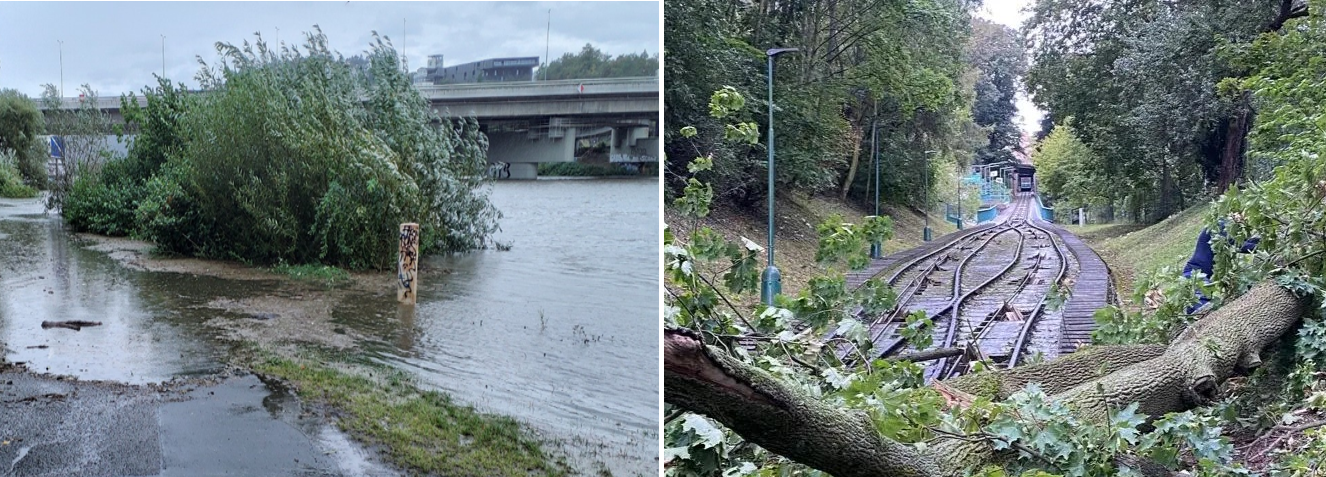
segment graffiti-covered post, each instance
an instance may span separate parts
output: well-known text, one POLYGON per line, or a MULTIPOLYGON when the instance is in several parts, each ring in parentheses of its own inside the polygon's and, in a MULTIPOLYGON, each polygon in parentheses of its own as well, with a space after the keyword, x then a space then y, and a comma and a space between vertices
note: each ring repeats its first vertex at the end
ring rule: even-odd
POLYGON ((415 223, 404 223, 400 225, 398 271, 398 301, 404 304, 415 304, 418 284, 417 272, 419 241, 419 225, 415 223))

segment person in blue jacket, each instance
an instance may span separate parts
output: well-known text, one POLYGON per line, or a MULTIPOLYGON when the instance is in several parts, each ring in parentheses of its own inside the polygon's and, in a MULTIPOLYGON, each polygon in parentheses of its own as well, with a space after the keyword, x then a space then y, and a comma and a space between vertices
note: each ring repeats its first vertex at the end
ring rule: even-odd
MULTIPOLYGON (((1211 234, 1208 228, 1203 228, 1198 236, 1195 251, 1184 267, 1183 274, 1184 278, 1191 278, 1193 271, 1201 271, 1204 275, 1205 282, 1210 283, 1213 275, 1214 257, 1214 252, 1210 244, 1211 234)), ((1187 313, 1191 314, 1205 306, 1210 300, 1198 291, 1199 302, 1185 309, 1187 313)), ((1260 239, 1255 237, 1246 241, 1240 248, 1239 253, 1249 253, 1253 251, 1260 239)), ((1225 236, 1225 226, 1223 218, 1219 223, 1219 236, 1225 236)), ((1230 243, 1234 243, 1231 238, 1230 243)))

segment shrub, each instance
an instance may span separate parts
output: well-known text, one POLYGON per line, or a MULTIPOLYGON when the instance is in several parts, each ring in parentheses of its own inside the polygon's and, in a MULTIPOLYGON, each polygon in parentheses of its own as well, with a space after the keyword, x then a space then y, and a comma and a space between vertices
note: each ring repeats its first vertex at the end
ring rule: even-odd
POLYGON ((46 180, 46 155, 41 147, 43 142, 39 136, 46 124, 34 101, 13 89, 0 89, 0 150, 12 151, 14 161, 23 182, 36 187, 44 187, 46 180))
POLYGON ((17 160, 14 152, 0 149, 0 197, 11 198, 29 198, 37 196, 37 190, 23 183, 18 169, 15 164, 17 160))
POLYGON ((165 251, 262 263, 322 263, 351 268, 385 268, 394 263, 397 248, 394 238, 400 222, 418 222, 423 228, 422 246, 455 252, 484 246, 499 216, 486 197, 486 140, 473 119, 451 121, 436 118, 401 70, 395 51, 380 39, 371 47, 368 71, 360 72, 327 48, 325 36, 319 31, 308 35, 304 50, 270 51, 261 39, 238 47, 220 42, 217 47, 224 59, 216 68, 206 67, 198 76, 209 94, 162 102, 188 110, 186 115, 153 115, 150 102, 141 127, 149 140, 135 145, 136 164, 146 171, 160 163, 159 170, 147 181, 135 215, 141 235, 155 242, 165 251))
POLYGON ((130 235, 136 228, 135 211, 144 192, 141 182, 136 183, 127 176, 127 169, 133 164, 125 160, 118 160, 107 163, 102 169, 77 177, 71 187, 62 212, 65 221, 75 230, 114 236, 130 235))

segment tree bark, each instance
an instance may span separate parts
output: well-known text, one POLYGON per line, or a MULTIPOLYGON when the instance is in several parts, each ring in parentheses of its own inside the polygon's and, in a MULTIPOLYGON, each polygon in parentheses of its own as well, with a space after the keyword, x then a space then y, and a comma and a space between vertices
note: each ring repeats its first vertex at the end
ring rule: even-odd
POLYGON ((1244 92, 1239 98, 1236 110, 1227 127, 1217 185, 1217 194, 1223 194, 1241 176, 1246 138, 1249 131, 1249 125, 1252 114, 1252 106, 1249 92, 1244 92))
POLYGON ((841 200, 846 200, 849 191, 855 176, 858 166, 861 147, 861 141, 863 134, 859 128, 853 127, 851 133, 854 145, 852 157, 847 175, 841 190, 840 197, 841 200))
MULTIPOLYGON (((669 329, 664 331, 664 400, 673 405, 714 418, 746 439, 780 455, 840 477, 857 476, 924 476, 961 475, 965 469, 996 461, 997 454, 987 443, 941 438, 925 453, 878 435, 865 413, 830 406, 715 347, 706 346, 693 332, 669 329)), ((1307 308, 1307 300, 1271 282, 1264 282, 1185 330, 1157 356, 1130 364, 1097 378, 1080 381, 1089 362, 1109 368, 1158 353, 1155 346, 1107 347, 1047 363, 1024 372, 1057 389, 1069 387, 1051 396, 1087 422, 1104 423, 1110 409, 1119 409, 1137 401, 1140 413, 1155 417, 1212 403, 1220 383, 1238 373, 1246 372, 1261 365, 1260 351, 1293 329, 1307 308)), ((961 378, 950 387, 961 388, 961 378)), ((1021 370, 1010 370, 1005 377, 1021 370)))
POLYGON ((664 401, 690 411, 706 415, 722 423, 746 439, 771 451, 839 477, 911 476, 934 476, 940 473, 934 461, 923 456, 912 447, 882 437, 875 430, 868 416, 861 412, 829 406, 791 386, 786 385, 764 371, 734 358, 717 348, 706 346, 697 335, 681 330, 664 330, 664 401))

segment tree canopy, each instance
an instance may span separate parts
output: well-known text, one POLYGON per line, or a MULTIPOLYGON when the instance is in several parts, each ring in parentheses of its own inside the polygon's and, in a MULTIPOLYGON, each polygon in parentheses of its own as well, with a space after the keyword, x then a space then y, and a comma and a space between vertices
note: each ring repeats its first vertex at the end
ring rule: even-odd
POLYGON ((647 52, 622 54, 615 57, 598 49, 591 44, 586 44, 578 54, 566 53, 561 57, 548 63, 545 71, 538 71, 537 78, 551 80, 657 76, 659 69, 659 58, 657 54, 651 55, 647 52))

